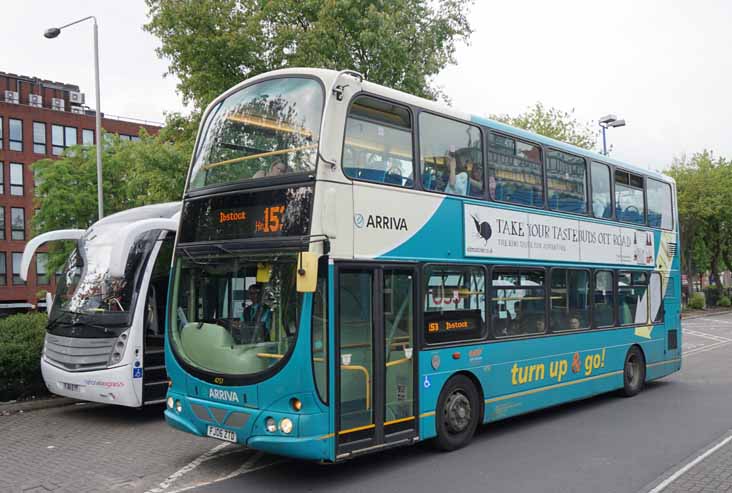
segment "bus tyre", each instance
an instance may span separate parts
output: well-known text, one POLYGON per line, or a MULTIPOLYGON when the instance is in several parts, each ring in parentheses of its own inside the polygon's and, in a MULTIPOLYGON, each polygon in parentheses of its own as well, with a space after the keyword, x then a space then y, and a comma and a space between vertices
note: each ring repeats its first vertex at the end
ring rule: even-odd
POLYGON ((468 444, 472 438, 477 427, 479 418, 481 414, 479 395, 472 381, 464 375, 456 375, 450 378, 442 390, 439 397, 436 412, 436 422, 437 436, 435 444, 440 450, 449 451, 458 449, 468 444))
POLYGON ((646 366, 645 359, 642 352, 637 346, 632 346, 626 355, 623 374, 624 383, 622 395, 626 397, 631 397, 639 393, 644 386, 646 374, 646 366))

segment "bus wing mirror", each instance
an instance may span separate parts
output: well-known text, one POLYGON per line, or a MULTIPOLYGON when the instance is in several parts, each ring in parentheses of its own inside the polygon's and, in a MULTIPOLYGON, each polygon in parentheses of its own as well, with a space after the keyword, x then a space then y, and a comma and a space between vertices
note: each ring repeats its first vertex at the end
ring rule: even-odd
POLYGON ((318 272, 318 254, 310 252, 302 252, 298 254, 296 291, 302 293, 311 293, 316 291, 318 272))
POLYGON ((44 244, 51 241, 63 241, 61 240, 74 241, 80 239, 86 230, 78 229, 67 229, 65 230, 58 230, 44 233, 35 237, 28 242, 24 249, 21 262, 20 276, 23 281, 27 281, 31 261, 38 248, 44 244))

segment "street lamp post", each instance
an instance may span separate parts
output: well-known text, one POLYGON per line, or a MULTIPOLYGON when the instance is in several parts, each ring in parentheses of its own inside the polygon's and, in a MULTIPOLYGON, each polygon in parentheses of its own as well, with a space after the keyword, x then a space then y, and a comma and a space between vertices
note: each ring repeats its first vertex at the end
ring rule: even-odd
POLYGON ((609 128, 621 127, 626 125, 625 119, 618 119, 616 115, 612 114, 608 114, 599 119, 599 124, 602 129, 603 145, 603 155, 607 155, 606 136, 606 129, 609 128))
POLYGON ((98 39, 98 28, 96 16, 89 16, 59 27, 49 28, 44 32, 44 36, 49 39, 56 38, 60 33, 64 29, 87 20, 93 20, 94 50, 95 85, 96 101, 96 127, 95 131, 96 149, 97 181, 98 209, 99 220, 103 218, 103 194, 102 171, 101 115, 100 104, 100 85, 99 62, 98 39))

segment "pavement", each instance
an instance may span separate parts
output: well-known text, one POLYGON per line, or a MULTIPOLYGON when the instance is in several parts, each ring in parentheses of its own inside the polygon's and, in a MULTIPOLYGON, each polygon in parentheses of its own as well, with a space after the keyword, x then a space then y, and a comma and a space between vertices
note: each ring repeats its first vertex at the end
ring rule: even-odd
POLYGON ((274 491, 423 492, 427 491, 534 492, 704 492, 732 490, 732 313, 713 313, 683 321, 683 371, 651 384, 639 395, 627 400, 612 393, 480 427, 472 445, 451 453, 436 452, 428 443, 386 451, 335 465, 322 465, 280 458, 233 445, 174 431, 164 423, 160 406, 141 410, 92 404, 79 404, 0 416, 0 492, 67 492, 122 491, 170 493, 192 490, 203 492, 274 491))

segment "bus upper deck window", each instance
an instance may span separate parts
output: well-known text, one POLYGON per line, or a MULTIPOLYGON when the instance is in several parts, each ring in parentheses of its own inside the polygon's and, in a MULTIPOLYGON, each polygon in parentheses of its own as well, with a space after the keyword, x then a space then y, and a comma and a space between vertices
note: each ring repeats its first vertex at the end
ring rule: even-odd
POLYGON ((412 150, 412 125, 410 112, 404 107, 371 97, 359 97, 351 106, 347 120, 342 163, 344 174, 352 178, 412 188, 414 177, 412 150))
POLYGON ((593 162, 591 166, 592 188, 592 212, 595 217, 604 218, 612 218, 612 200, 610 174, 610 170, 607 165, 597 162, 593 162))
POLYGON ((556 150, 548 150, 546 159, 547 189, 549 208, 554 210, 585 214, 587 210, 586 176, 587 172, 585 159, 577 156, 556 150))
POLYGON ((669 230, 673 228, 673 218, 671 192, 671 185, 649 178, 647 182, 648 220, 648 225, 652 227, 658 227, 669 230))
POLYGON ((544 203, 543 190, 543 172, 541 151, 539 146, 520 141, 511 137, 490 132, 488 139, 487 160, 488 186, 491 197, 495 200, 536 207, 543 207, 544 203))
POLYGON ((481 133, 477 127, 423 112, 420 116, 420 138, 422 182, 425 189, 457 195, 479 197, 483 197, 483 167, 481 133))
POLYGON ((616 216, 618 220, 628 222, 640 224, 645 223, 644 191, 643 186, 643 177, 620 170, 615 170, 615 198, 616 216))

